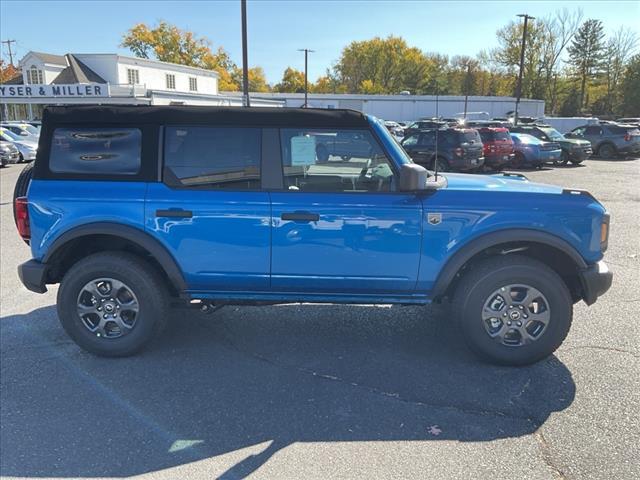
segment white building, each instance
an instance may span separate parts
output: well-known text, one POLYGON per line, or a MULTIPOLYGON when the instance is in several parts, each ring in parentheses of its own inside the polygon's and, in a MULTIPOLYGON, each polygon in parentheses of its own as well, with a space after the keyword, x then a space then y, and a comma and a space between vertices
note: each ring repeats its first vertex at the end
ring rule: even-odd
MULTIPOLYGON (((67 54, 63 56, 31 51, 18 63, 22 71, 22 76, 0 86, 0 101, 3 105, 3 117, 37 119, 41 117, 42 107, 46 105, 75 104, 87 104, 202 105, 242 106, 241 96, 220 95, 218 89, 218 75, 215 71, 153 60, 112 54, 67 54)), ((276 100, 257 100, 251 105, 260 106, 278 106, 284 103, 276 100)))
MULTIPOLYGON (((327 108, 346 108, 358 110, 386 120, 403 121, 411 121, 426 117, 430 118, 436 116, 436 111, 440 117, 451 117, 464 112, 465 96, 407 95, 376 95, 354 94, 309 94, 308 107, 327 108)), ((479 96, 469 96, 467 100, 467 112, 486 112, 489 118, 506 117, 515 110, 515 97, 479 96)), ((304 103, 304 93, 253 93, 252 102, 258 99, 284 101, 286 107, 301 107, 304 103)), ((544 115, 545 102, 543 100, 521 99, 519 110, 519 115, 539 118, 544 115)), ((234 92, 226 95, 237 96, 234 92)))

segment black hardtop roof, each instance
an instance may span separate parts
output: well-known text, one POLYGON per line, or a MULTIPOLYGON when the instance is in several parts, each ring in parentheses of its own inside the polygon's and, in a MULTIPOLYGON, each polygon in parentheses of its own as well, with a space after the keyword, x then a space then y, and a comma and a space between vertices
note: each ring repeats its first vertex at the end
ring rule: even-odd
POLYGON ((173 106, 130 106, 118 105, 110 106, 82 105, 80 106, 53 106, 45 108, 43 115, 43 124, 69 124, 80 123, 89 124, 93 123, 102 124, 181 124, 185 125, 204 124, 244 126, 289 127, 352 127, 366 128, 368 124, 367 118, 362 113, 353 110, 333 109, 291 108, 269 107, 247 107, 173 106))

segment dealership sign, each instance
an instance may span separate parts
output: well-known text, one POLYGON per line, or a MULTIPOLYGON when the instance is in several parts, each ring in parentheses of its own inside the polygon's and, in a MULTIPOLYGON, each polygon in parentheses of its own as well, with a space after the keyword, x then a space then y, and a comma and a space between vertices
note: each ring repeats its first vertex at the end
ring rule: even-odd
POLYGON ((11 99, 47 97, 74 98, 79 97, 83 98, 110 97, 109 87, 109 84, 87 83, 89 84, 48 84, 8 85, 0 85, 0 98, 4 98, 11 99))

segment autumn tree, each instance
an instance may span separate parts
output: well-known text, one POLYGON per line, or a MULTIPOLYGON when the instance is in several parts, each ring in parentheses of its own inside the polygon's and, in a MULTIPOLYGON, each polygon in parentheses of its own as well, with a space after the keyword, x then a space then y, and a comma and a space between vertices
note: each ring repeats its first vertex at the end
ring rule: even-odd
MULTIPOLYGON (((268 85, 264 71, 261 67, 254 67, 248 69, 249 89, 250 92, 270 92, 270 86, 268 85)), ((239 89, 242 90, 243 72, 241 68, 235 67, 231 75, 235 85, 238 85, 239 89)))
POLYGON ((403 38, 390 36, 386 38, 376 37, 370 40, 352 42, 343 49, 341 56, 334 68, 334 74, 349 92, 358 93, 370 92, 391 93, 397 93, 403 90, 409 90, 415 93, 424 89, 428 83, 429 71, 431 66, 427 57, 417 47, 409 47, 403 38))
POLYGON ((569 58, 570 65, 574 68, 580 83, 580 108, 584 107, 586 98, 585 95, 589 83, 600 73, 605 52, 605 47, 604 40, 605 34, 601 20, 589 19, 584 22, 577 32, 568 48, 569 58))
POLYGON ((283 74, 282 80, 274 86, 273 90, 276 92, 289 93, 304 93, 305 89, 305 78, 304 73, 291 67, 287 67, 283 74))
POLYGON ((214 70, 219 74, 219 89, 225 91, 234 91, 239 89, 239 85, 231 76, 236 67, 225 50, 220 46, 213 52, 210 40, 203 37, 196 37, 193 32, 181 29, 164 21, 160 21, 154 28, 141 23, 135 25, 123 36, 121 46, 130 49, 134 55, 143 58, 153 58, 162 61, 214 70))
POLYGON ((5 63, 3 60, 0 60, 0 83, 4 83, 22 74, 17 68, 10 64, 5 63))

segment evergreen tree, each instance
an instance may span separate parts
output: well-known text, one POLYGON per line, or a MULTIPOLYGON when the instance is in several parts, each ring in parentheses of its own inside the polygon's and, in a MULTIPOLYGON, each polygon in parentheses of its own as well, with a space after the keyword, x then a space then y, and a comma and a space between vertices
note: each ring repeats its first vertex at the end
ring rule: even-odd
POLYGON ((604 59, 605 46, 604 39, 605 35, 601 21, 593 19, 589 19, 583 23, 574 37, 568 49, 569 57, 569 63, 573 66, 577 73, 580 81, 580 93, 579 100, 581 109, 585 104, 585 93, 589 82, 595 78, 599 73, 604 59))

